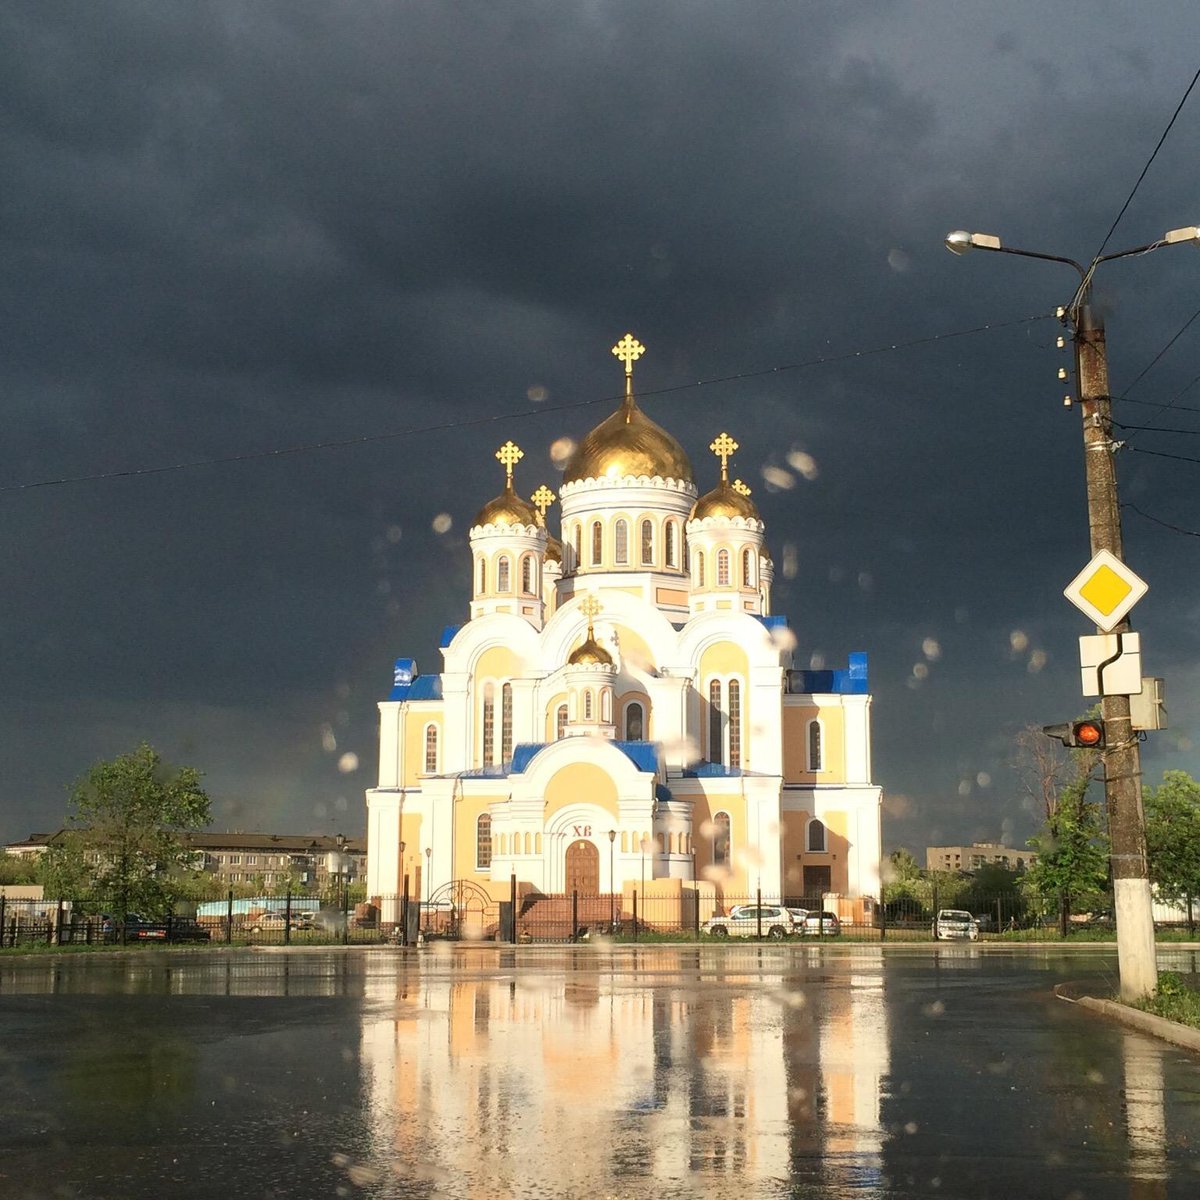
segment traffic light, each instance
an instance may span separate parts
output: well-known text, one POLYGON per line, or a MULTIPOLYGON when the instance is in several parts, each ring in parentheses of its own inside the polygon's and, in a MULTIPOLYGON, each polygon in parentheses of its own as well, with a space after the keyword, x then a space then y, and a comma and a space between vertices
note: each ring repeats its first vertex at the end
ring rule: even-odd
POLYGON ((1104 722, 1099 719, 1089 718, 1072 722, 1043 726, 1043 733, 1047 736, 1061 741, 1068 748, 1102 749, 1106 746, 1104 722))

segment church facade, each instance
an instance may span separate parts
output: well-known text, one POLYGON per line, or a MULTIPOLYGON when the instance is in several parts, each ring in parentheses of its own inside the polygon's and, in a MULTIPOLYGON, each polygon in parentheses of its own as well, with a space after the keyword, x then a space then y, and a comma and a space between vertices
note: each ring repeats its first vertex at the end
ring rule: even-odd
POLYGON ((449 883, 465 881, 495 900, 507 899, 514 876, 522 893, 695 895, 705 911, 757 895, 812 907, 817 900, 851 918, 866 916, 879 894, 881 792, 872 781, 867 655, 851 654, 844 670, 794 670, 791 661, 796 636, 771 608, 773 569, 760 513, 741 480, 730 480, 729 461, 738 444, 723 432, 712 443, 720 475, 703 495, 679 442, 641 411, 633 391, 633 366, 644 348, 628 334, 612 350, 625 365, 625 398, 618 409, 577 444, 559 488, 561 540, 548 530, 545 515, 556 495, 543 485, 523 500, 513 476, 523 453, 509 441, 495 455, 506 470, 504 490, 481 508, 469 531, 473 580, 468 621, 443 632, 441 673, 420 675, 412 659, 397 659, 392 692, 380 705, 379 783, 368 791, 368 892, 388 913, 408 878, 411 896, 427 898, 449 883))

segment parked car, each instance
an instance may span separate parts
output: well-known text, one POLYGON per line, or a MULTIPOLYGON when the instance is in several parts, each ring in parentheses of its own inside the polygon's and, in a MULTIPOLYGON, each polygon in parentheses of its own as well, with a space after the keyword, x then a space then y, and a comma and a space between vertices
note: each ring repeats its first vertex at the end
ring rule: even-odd
POLYGON ((800 929, 805 936, 838 936, 841 932, 840 920, 836 914, 827 910, 821 911, 809 911, 800 929))
POLYGON ((933 933, 936 940, 977 940, 979 936, 979 924, 971 913, 964 910, 942 909, 937 912, 933 924, 933 933))
POLYGON ((809 910, 796 907, 788 907, 786 910, 792 918, 796 931, 801 931, 808 916, 809 910))
POLYGON ((211 940, 210 931, 199 924, 194 918, 173 916, 159 920, 146 919, 132 913, 126 921, 125 934, 127 942, 142 942, 153 941, 175 943, 198 942, 206 942, 211 940))
POLYGON ((728 916, 714 916, 703 924, 702 931, 716 938, 739 937, 756 937, 761 927, 763 934, 775 940, 782 940, 794 931, 794 922, 788 910, 779 906, 742 905, 732 908, 728 916))
MULTIPOLYGON (((249 927, 250 933, 258 933, 266 931, 276 931, 281 932, 290 924, 286 912, 267 912, 257 916, 249 927)), ((297 931, 313 928, 312 913, 292 912, 290 922, 291 930, 297 931)))

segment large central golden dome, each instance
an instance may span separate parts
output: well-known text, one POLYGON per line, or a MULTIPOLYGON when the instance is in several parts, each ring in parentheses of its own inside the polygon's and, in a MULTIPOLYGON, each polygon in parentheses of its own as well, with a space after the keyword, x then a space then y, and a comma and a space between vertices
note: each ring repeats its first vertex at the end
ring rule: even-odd
POLYGON ((619 409, 590 432, 579 444, 565 468, 564 483, 587 479, 621 479, 632 476, 660 477, 689 483, 693 481, 692 467, 686 453, 675 438, 641 411, 632 395, 627 395, 619 409))

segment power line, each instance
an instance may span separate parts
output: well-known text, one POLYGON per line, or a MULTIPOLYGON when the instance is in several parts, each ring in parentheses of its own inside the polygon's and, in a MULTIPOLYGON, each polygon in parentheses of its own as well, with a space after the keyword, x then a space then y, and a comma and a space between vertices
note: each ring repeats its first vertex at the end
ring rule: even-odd
POLYGON ((1129 509, 1145 519, 1174 532, 1184 535, 1195 537, 1200 537, 1200 531, 1191 530, 1173 524, 1145 512, 1130 502, 1124 502, 1121 507, 1129 509))
MULTIPOLYGON (((274 458, 375 443, 423 434, 475 427, 538 416, 548 413, 572 411, 620 400, 620 396, 609 395, 585 400, 546 405, 471 418, 461 418, 408 427, 388 432, 242 453, 233 455, 121 470, 103 471, 83 475, 51 478, 0 486, 0 494, 79 483, 138 477, 274 458)), ((983 324, 975 327, 785 364, 639 392, 642 397, 662 396, 684 391, 880 355, 974 334, 1000 330, 1051 318, 1049 314, 1037 314, 1005 322, 983 324)))
POLYGON ((1124 447, 1131 452, 1181 461, 1187 462, 1200 463, 1200 458, 1196 457, 1172 454, 1168 452, 1149 450, 1139 447, 1128 446, 1124 447))
POLYGON ((1198 69, 1183 95, 1129 194, 1113 222, 1093 260, 1093 265, 1089 272, 1089 276, 1097 259, 1102 255, 1118 224, 1123 217, 1185 104, 1200 77, 1200 69, 1198 69))
MULTIPOLYGON (((1184 435, 1200 435, 1200 429, 1187 429, 1169 428, 1150 425, 1131 425, 1116 421, 1112 421, 1114 426, 1123 430, 1138 432, 1154 432, 1184 435)), ((1126 447, 1132 443, 1132 437, 1126 443, 1126 447)))
MULTIPOLYGON (((1200 307, 1192 315, 1126 388, 1127 392, 1132 390, 1151 369, 1158 363, 1177 341, 1200 316, 1200 307)), ((1173 400, 1164 407, 1164 411, 1172 408, 1175 402, 1189 389, 1190 384, 1176 394, 1173 400)), ((1136 432, 1130 440, 1135 440, 1136 432)))
MULTIPOLYGON (((1200 408, 1196 407, 1176 404, 1174 400, 1170 402, 1165 402, 1144 400, 1127 396, 1117 396, 1112 398, 1114 402, 1118 401, 1161 409, 1170 409, 1176 412, 1187 412, 1200 413, 1200 408)), ((1190 389, 1196 382, 1200 382, 1199 376, 1178 393, 1176 399, 1190 389)))

